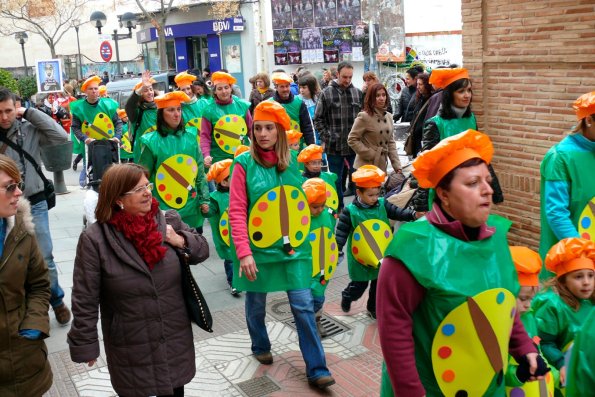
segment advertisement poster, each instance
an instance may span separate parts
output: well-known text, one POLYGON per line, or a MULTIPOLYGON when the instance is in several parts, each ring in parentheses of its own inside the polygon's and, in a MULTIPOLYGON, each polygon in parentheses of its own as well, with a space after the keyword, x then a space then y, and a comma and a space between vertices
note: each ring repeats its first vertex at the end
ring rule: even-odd
POLYGON ((60 59, 52 59, 48 60, 36 60, 36 73, 38 92, 43 93, 62 91, 62 68, 60 59))
POLYGON ((315 0, 315 25, 318 27, 333 26, 337 26, 337 15, 336 4, 335 0, 315 0))
POLYGON ((274 30, 274 44, 275 64, 279 65, 296 64, 302 64, 301 49, 301 44, 300 31, 297 29, 281 29, 279 30, 274 30))
POLYGON ((339 57, 340 61, 352 61, 352 29, 350 25, 346 27, 338 27, 339 53, 339 57))
POLYGON ((272 16, 272 21, 273 29, 283 29, 288 27, 292 27, 292 15, 291 0, 271 0, 272 16))
POLYGON ((337 19, 338 25, 353 25, 361 20, 361 7, 360 0, 338 0, 337 15, 337 19))
POLYGON ((225 66, 229 73, 242 73, 241 62, 241 53, 239 45, 234 44, 232 45, 228 45, 224 47, 224 54, 225 66))
POLYGON ((313 0, 293 0, 293 28, 307 28, 314 27, 314 19, 313 0))
POLYGON ((351 59, 352 49, 352 40, 351 27, 326 28, 322 29, 324 62, 327 63, 334 63, 351 59))
POLYGON ((302 30, 302 38, 301 42, 302 52, 302 63, 320 63, 324 62, 323 48, 322 37, 321 32, 319 28, 308 28, 302 30))

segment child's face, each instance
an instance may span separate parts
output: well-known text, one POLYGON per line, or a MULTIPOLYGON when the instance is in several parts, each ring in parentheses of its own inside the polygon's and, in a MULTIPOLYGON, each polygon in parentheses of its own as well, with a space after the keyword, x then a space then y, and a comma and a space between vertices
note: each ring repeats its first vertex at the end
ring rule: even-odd
POLYGON ((224 180, 220 182, 220 185, 224 187, 229 187, 230 184, 229 179, 229 175, 228 177, 224 179, 224 180))
POLYGON ((565 279, 564 284, 573 295, 577 298, 581 300, 585 299, 589 299, 593 294, 595 286, 595 271, 587 269, 582 269, 573 271, 567 274, 565 279))
POLYGON ((289 148, 294 150, 299 151, 300 146, 299 141, 295 143, 289 143, 289 148))
POLYGON ((532 300, 536 294, 537 288, 535 287, 521 286, 519 294, 517 298, 517 311, 521 314, 525 313, 530 309, 532 300))
POLYGON ((325 203, 315 204, 317 203, 313 203, 309 204, 309 205, 312 218, 313 217, 317 217, 324 211, 325 207, 325 203))
POLYGON ((316 173, 321 172, 322 164, 322 160, 313 160, 306 163, 305 164, 305 168, 309 171, 313 173, 316 173))
POLYGON ((380 187, 376 187, 372 188, 367 188, 363 189, 357 188, 356 193, 362 203, 372 206, 377 203, 380 195, 380 187))
POLYGON ((128 123, 128 116, 127 118, 126 116, 121 119, 121 120, 124 124, 127 123, 128 123))

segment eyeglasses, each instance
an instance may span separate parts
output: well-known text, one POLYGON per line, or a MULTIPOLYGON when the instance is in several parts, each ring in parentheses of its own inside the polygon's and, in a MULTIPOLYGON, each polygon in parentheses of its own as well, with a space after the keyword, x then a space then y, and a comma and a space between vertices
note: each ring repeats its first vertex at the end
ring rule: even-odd
POLYGON ((313 166, 322 166, 323 164, 324 163, 320 160, 314 160, 310 161, 306 164, 313 166))
POLYGON ((153 183, 149 183, 146 185, 140 186, 130 191, 123 194, 124 195, 131 195, 139 193, 143 193, 148 190, 148 191, 152 191, 154 186, 154 184, 153 183))
POLYGON ((10 184, 4 187, 0 187, 0 189, 6 191, 6 193, 11 195, 14 194, 17 188, 22 191, 24 190, 24 184, 21 180, 21 182, 15 183, 10 184))

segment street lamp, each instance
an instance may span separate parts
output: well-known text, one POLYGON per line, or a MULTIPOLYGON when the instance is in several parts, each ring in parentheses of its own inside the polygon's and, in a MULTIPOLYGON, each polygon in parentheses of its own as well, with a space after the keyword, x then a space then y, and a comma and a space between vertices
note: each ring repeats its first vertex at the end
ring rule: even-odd
MULTIPOLYGON (((111 36, 115 43, 117 68, 117 74, 121 75, 121 70, 118 41, 120 40, 132 38, 132 29, 136 28, 136 17, 132 12, 127 12, 118 17, 120 28, 124 27, 128 29, 128 34, 119 34, 117 29, 114 29, 113 33, 111 36)), ((102 11, 96 11, 91 14, 90 21, 95 23, 95 27, 98 29, 98 33, 101 34, 101 30, 105 25, 108 19, 102 11)))
POLYGON ((80 47, 79 34, 79 29, 81 25, 81 23, 80 19, 74 19, 70 22, 74 28, 76 32, 77 42, 77 46, 78 50, 77 54, 78 60, 77 77, 79 80, 82 79, 83 74, 82 69, 82 63, 80 47))
POLYGON ((23 31, 19 32, 15 32, 15 39, 21 46, 25 71, 25 76, 28 76, 28 69, 27 65, 25 52, 24 45, 27 41, 28 37, 27 33, 23 31))

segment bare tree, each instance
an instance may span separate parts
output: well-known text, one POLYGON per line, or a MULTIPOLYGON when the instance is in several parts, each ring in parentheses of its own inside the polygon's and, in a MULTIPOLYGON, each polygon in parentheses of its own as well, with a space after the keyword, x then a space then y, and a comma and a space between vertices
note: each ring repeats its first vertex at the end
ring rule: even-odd
POLYGON ((50 48, 52 58, 56 58, 56 46, 68 30, 72 26, 70 21, 74 18, 80 17, 81 9, 91 0, 0 0, 0 15, 7 23, 0 23, 0 34, 7 36, 12 35, 16 32, 21 31, 26 31, 41 36, 50 48))

